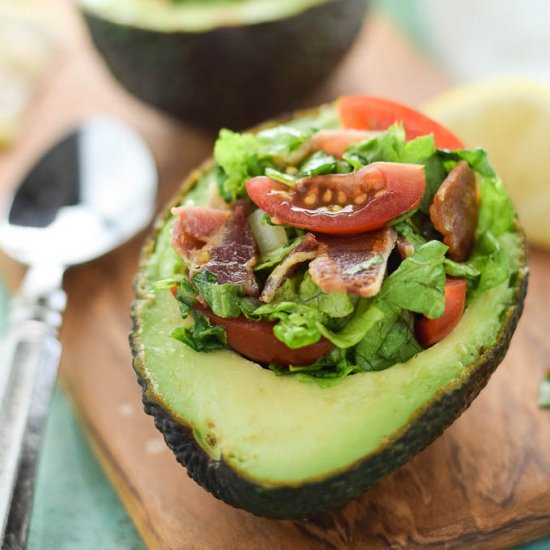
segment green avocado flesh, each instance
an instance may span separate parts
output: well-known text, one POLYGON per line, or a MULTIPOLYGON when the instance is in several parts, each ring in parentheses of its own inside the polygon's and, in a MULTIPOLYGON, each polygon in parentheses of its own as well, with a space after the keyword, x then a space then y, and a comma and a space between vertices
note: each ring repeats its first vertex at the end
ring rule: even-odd
POLYGON ((79 0, 80 4, 92 13, 117 23, 160 31, 173 31, 182 30, 196 32, 223 26, 233 26, 237 24, 254 24, 289 17, 316 5, 323 4, 327 0, 189 0, 185 1, 153 0, 79 0))
MULTIPOLYGON (((485 383, 504 355, 522 308, 527 278, 524 237, 520 229, 502 234, 498 239, 505 253, 498 259, 512 274, 508 280, 482 293, 474 294, 458 326, 442 341, 405 362, 383 370, 353 374, 327 387, 305 382, 294 376, 280 376, 231 351, 196 352, 169 335, 182 323, 177 303, 169 290, 152 291, 154 281, 174 275, 180 267, 180 260, 170 246, 170 217, 167 213, 161 221, 154 240, 145 248, 142 267, 136 286, 138 298, 133 311, 135 325, 132 342, 136 357, 134 366, 144 386, 144 402, 153 406, 157 422, 181 462, 187 465, 192 461, 178 448, 177 439, 183 434, 173 427, 181 426, 191 431, 194 448, 193 455, 213 467, 223 464, 232 474, 222 482, 212 481, 201 467, 188 473, 220 498, 260 515, 275 517, 304 517, 344 503, 428 444, 466 408, 485 383), (305 496, 299 492, 305 487, 313 490, 305 496), (170 418, 169 428, 163 418, 170 418)), ((214 180, 211 165, 188 179, 188 191, 176 203, 207 204, 214 180)), ((332 119, 325 110, 322 115, 329 126, 332 119)))

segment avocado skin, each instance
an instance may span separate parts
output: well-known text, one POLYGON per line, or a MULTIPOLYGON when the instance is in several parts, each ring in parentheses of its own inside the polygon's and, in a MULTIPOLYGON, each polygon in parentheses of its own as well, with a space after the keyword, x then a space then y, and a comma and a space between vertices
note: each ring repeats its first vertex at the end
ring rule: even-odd
POLYGON ((395 470, 435 440, 471 403, 488 381, 491 375, 505 356, 522 311, 528 283, 528 269, 523 269, 519 274, 515 283, 514 304, 507 309, 495 346, 485 350, 475 363, 469 366, 469 376, 463 384, 447 392, 440 393, 431 404, 422 410, 394 440, 378 451, 364 458, 349 469, 328 478, 294 487, 272 488, 264 487, 238 475, 223 459, 218 461, 210 458, 195 440, 191 429, 174 419, 170 413, 148 396, 147 383, 140 373, 144 372, 143 359, 137 351, 138 347, 140 327, 139 304, 134 305, 133 316, 134 326, 131 340, 134 357, 134 367, 143 390, 143 401, 145 412, 154 417, 155 424, 180 464, 186 467, 189 476, 219 499, 235 507, 244 509, 257 515, 277 519, 303 519, 342 506, 389 473, 395 470))
POLYGON ((132 94, 168 113, 198 126, 215 129, 224 126, 239 129, 293 106, 324 81, 352 44, 361 27, 366 8, 366 0, 329 0, 290 17, 249 25, 220 27, 204 32, 160 32, 115 23, 84 10, 83 14, 93 42, 117 80, 132 94))

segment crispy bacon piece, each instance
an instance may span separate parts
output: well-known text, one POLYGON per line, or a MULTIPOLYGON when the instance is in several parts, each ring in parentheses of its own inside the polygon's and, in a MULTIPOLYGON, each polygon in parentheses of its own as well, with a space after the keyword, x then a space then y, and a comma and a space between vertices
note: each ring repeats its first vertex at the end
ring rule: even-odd
POLYGON ((444 243, 449 247, 448 255, 452 260, 460 262, 466 261, 470 256, 475 240, 475 236, 478 220, 478 208, 479 200, 474 173, 465 161, 460 161, 448 175, 439 188, 430 207, 430 218, 435 228, 442 234, 444 243))
POLYGON ((222 284, 227 283, 244 285, 245 294, 252 296, 257 296, 259 292, 258 284, 254 275, 252 268, 256 264, 258 255, 256 243, 248 223, 249 205, 245 200, 237 200, 232 204, 230 216, 225 223, 211 238, 201 250, 197 258, 196 264, 191 271, 196 272, 205 269, 217 276, 217 283, 222 284))
POLYGON ((382 229, 358 235, 343 237, 323 237, 319 239, 323 247, 317 257, 309 264, 309 271, 314 282, 325 292, 345 292, 365 297, 375 296, 379 291, 385 274, 388 258, 395 245, 397 234, 391 226, 382 229))
POLYGON ((259 291, 258 285, 252 270, 257 260, 257 246, 248 223, 249 206, 245 200, 239 200, 232 204, 231 210, 226 210, 203 207, 188 206, 175 208, 172 212, 176 217, 172 238, 172 246, 189 264, 190 276, 205 269, 217 276, 217 283, 243 284, 246 295, 257 296, 259 291))
POLYGON ((211 236, 225 224, 231 214, 229 210, 225 210, 196 206, 180 206, 172 209, 172 213, 175 217, 175 222, 172 234, 172 247, 185 259, 190 260, 193 251, 202 248, 211 236))
POLYGON ((320 244, 313 234, 307 233, 303 240, 293 249, 287 255, 280 264, 277 265, 268 278, 259 299, 267 303, 273 300, 276 292, 282 285, 286 279, 294 273, 299 264, 315 258, 318 252, 320 244))
POLYGON ((403 260, 411 256, 415 253, 415 248, 413 244, 408 240, 404 237, 398 234, 396 241, 396 247, 399 254, 402 260, 403 260))

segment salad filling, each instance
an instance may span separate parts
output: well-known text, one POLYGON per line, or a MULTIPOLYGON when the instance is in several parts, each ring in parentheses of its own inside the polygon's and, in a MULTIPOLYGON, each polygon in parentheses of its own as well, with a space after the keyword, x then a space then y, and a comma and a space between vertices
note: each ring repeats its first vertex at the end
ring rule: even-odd
POLYGON ((173 277, 157 282, 157 288, 171 287, 184 321, 171 335, 199 352, 229 348, 283 375, 298 375, 302 379, 329 382, 360 372, 385 369, 405 361, 450 335, 473 298, 512 276, 503 257, 499 237, 513 229, 515 212, 483 150, 465 150, 457 137, 419 113, 383 99, 354 96, 340 99, 337 109, 313 119, 304 118, 252 134, 222 130, 215 146, 215 170, 199 184, 208 195, 208 206, 195 204, 192 191, 183 203, 172 209, 171 240, 175 253, 173 277))

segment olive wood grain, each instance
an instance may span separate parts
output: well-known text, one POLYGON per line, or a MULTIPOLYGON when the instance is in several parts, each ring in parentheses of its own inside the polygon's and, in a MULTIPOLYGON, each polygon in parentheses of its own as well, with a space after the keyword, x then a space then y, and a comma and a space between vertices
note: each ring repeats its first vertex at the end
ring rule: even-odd
MULTIPOLYGON (((143 413, 127 342, 131 286, 143 235, 139 235, 116 252, 66 273, 65 286, 70 298, 62 333, 62 383, 70 395, 97 454, 148 546, 160 549, 259 549, 506 548, 550 533, 550 413, 536 407, 536 388, 550 361, 549 319, 550 303, 550 253, 532 249, 530 261, 532 272, 526 309, 507 357, 475 403, 442 437, 398 471, 343 508, 308 521, 273 521, 256 517, 223 504, 192 482, 165 446, 150 417, 143 413)), ((87 113, 101 111, 117 114, 136 126, 148 140, 158 160, 161 178, 160 204, 170 196, 188 171, 209 153, 213 137, 177 124, 138 103, 115 85, 91 50, 68 0, 52 0, 66 47, 25 120, 22 135, 12 149, 0 155, 1 193, 6 193, 26 167, 46 144, 87 113)), ((309 103, 314 104, 348 91, 385 95, 418 105, 450 84, 444 76, 422 59, 384 19, 374 18, 367 22, 361 38, 336 75, 309 103)), ((14 286, 21 276, 21 269, 2 255, 0 264, 14 286)))

